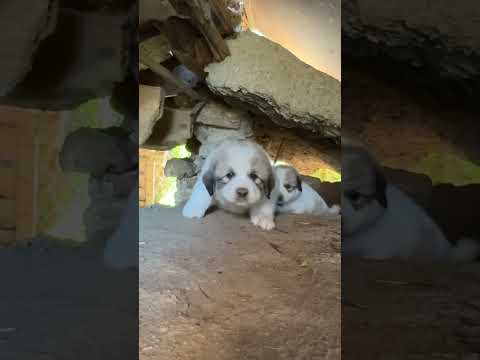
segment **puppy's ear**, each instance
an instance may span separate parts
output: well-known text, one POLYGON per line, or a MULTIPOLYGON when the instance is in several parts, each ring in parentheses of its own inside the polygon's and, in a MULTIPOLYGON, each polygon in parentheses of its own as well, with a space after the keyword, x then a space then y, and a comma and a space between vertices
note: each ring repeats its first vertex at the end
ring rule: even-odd
POLYGON ((375 171, 375 197, 382 207, 387 208, 388 204, 386 194, 387 183, 386 179, 380 170, 380 169, 376 168, 375 171))
POLYGON ((271 193, 274 188, 276 184, 275 175, 273 170, 269 172, 269 175, 266 183, 265 186, 266 187, 265 192, 267 198, 270 199, 271 193))
POLYGON ((299 174, 297 172, 296 177, 296 185, 299 191, 302 192, 302 181, 299 174))
POLYGON ((210 196, 213 196, 215 188, 215 182, 214 169, 210 169, 206 172, 205 172, 202 178, 202 180, 210 196))

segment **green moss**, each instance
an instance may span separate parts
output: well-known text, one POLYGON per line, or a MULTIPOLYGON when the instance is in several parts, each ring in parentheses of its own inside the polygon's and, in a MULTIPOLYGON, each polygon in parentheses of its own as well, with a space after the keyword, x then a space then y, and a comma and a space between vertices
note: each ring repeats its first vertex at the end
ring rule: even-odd
POLYGON ((312 174, 310 176, 320 179, 321 181, 328 182, 337 182, 341 181, 341 174, 338 172, 330 168, 322 168, 318 169, 312 174))
POLYGON ((176 177, 166 177, 159 187, 159 190, 156 197, 156 203, 167 206, 175 206, 175 202, 174 195, 176 191, 176 177))
POLYGON ((186 148, 186 145, 179 145, 171 150, 169 154, 169 159, 174 158, 188 158, 192 155, 191 154, 186 148))
MULTIPOLYGON (((45 232, 55 224, 61 214, 69 205, 72 202, 77 190, 80 186, 88 183, 89 176, 84 174, 76 173, 59 173, 54 183, 49 183, 39 188, 38 199, 39 209, 37 223, 39 232, 45 232)), ((65 120, 65 125, 61 140, 62 144, 67 135, 81 127, 99 128, 112 125, 105 125, 102 116, 104 106, 108 106, 104 99, 93 99, 82 104, 75 109, 69 112, 65 120)), ((118 126, 121 122, 121 118, 112 111, 112 115, 114 119, 113 123, 118 126)))
MULTIPOLYGON (((176 185, 176 177, 168 177, 160 184, 158 193, 156 195, 156 203, 167 206, 175 206, 175 201, 174 196, 177 190, 176 185)), ((180 145, 170 150, 167 159, 178 158, 189 158, 192 154, 187 150, 185 145, 180 145)))
POLYGON ((458 186, 473 183, 480 183, 480 167, 471 162, 453 154, 443 153, 429 153, 417 163, 413 171, 429 176, 434 184, 445 183, 450 183, 458 186))
POLYGON ((97 114, 100 107, 100 102, 98 99, 94 99, 82 104, 77 108, 71 112, 71 120, 69 123, 69 127, 68 132, 74 131, 82 127, 98 127, 97 114))

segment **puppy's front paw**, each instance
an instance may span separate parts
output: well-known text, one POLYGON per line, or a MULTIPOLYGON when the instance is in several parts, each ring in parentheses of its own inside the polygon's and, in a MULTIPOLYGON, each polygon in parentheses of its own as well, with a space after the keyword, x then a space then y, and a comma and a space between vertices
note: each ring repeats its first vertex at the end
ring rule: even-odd
POLYGON ((196 206, 191 201, 187 202, 182 211, 182 215, 186 218, 191 218, 189 219, 196 218, 200 218, 204 217, 205 213, 204 209, 202 207, 196 206))
POLYGON ((333 215, 337 215, 341 213, 341 207, 339 205, 335 204, 330 207, 330 214, 333 215))
POLYGON ((256 216, 252 216, 251 219, 252 223, 257 226, 265 230, 271 230, 275 228, 275 223, 272 217, 263 215, 258 215, 256 216))

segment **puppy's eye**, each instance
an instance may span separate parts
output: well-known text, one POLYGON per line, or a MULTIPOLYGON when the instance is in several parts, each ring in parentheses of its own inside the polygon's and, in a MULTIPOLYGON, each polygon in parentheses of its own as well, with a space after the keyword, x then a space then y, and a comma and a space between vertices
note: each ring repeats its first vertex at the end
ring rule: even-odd
POLYGON ((232 171, 231 171, 227 173, 226 176, 229 180, 233 178, 235 175, 236 174, 232 171))
POLYGON ((258 175, 254 173, 252 173, 251 172, 250 177, 253 181, 257 181, 255 180, 259 179, 258 175))
POLYGON ((353 190, 346 193, 346 194, 352 201, 357 202, 362 200, 363 199, 367 199, 368 197, 355 190, 353 190))
POLYGON ((346 194, 351 200, 356 201, 361 197, 361 194, 359 192, 355 191, 351 191, 346 194))
POLYGON ((285 187, 285 189, 289 192, 290 192, 294 189, 293 188, 291 185, 287 184, 283 186, 285 187))

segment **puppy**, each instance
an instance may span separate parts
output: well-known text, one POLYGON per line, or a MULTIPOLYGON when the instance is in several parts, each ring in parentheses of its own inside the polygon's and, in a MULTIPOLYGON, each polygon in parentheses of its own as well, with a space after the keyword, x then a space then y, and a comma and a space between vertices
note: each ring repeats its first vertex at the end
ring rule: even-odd
POLYGON ((465 239, 456 246, 451 245, 435 222, 429 217, 425 211, 399 189, 387 182, 375 160, 363 149, 357 146, 345 145, 342 148, 343 163, 342 184, 342 250, 345 255, 350 255, 378 259, 384 259, 393 257, 426 261, 472 261, 478 254, 477 244, 473 241, 465 239))
POLYGON ((274 219, 275 205, 278 194, 278 186, 269 156, 260 146, 248 140, 226 140, 207 157, 193 190, 192 194, 183 209, 183 216, 189 218, 202 218, 211 206, 215 205, 229 212, 237 214, 244 214, 248 213, 253 224, 267 230, 272 230, 275 226, 274 219))
POLYGON ((291 166, 282 165, 278 165, 274 167, 279 183, 279 192, 276 209, 278 213, 309 214, 323 216, 336 215, 340 213, 340 208, 337 204, 329 207, 320 195, 306 183, 302 181, 299 174, 295 168, 291 166))

